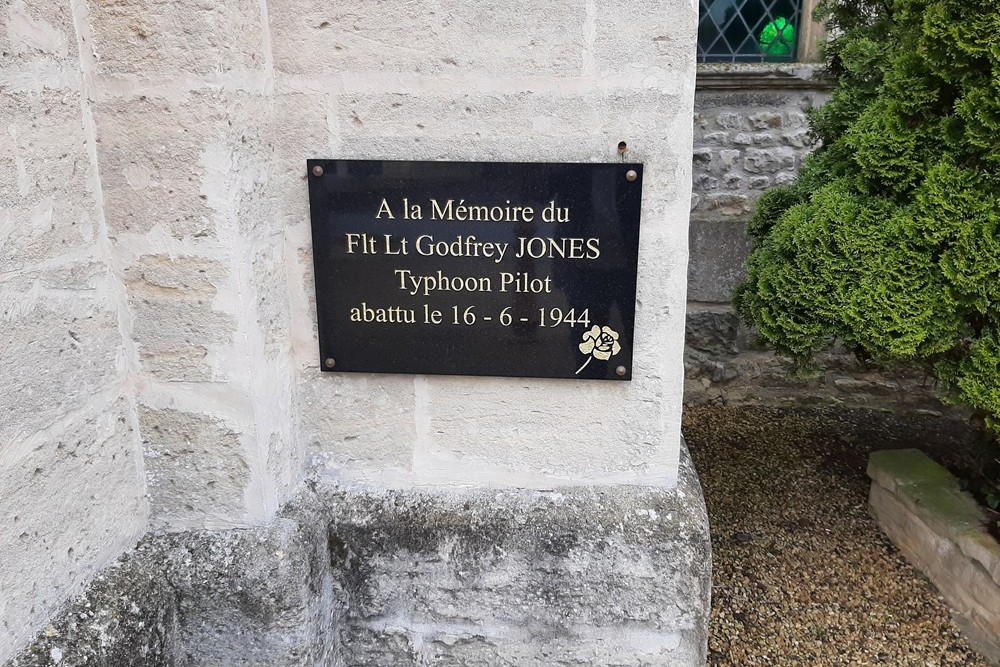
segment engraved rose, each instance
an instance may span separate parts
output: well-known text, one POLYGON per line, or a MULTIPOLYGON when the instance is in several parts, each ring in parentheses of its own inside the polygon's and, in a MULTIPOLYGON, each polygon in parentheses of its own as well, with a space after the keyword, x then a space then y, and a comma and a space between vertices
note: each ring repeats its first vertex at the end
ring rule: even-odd
POLYGON ((620 352, 621 347, 618 342, 619 334, 608 326, 600 327, 596 325, 583 334, 583 342, 578 345, 582 354, 589 355, 587 360, 574 374, 579 374, 590 362, 594 358, 605 361, 620 352))

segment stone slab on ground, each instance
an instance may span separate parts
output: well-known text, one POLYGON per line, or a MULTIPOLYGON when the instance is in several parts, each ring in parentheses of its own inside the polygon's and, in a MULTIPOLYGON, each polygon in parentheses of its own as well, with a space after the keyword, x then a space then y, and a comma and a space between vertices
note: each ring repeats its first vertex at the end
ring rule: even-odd
POLYGON ((919 450, 874 451, 869 460, 868 473, 872 480, 869 503, 871 510, 883 529, 911 562, 926 574, 957 613, 970 642, 996 664, 1000 664, 1000 545, 986 531, 983 513, 969 494, 962 491, 956 478, 919 450))

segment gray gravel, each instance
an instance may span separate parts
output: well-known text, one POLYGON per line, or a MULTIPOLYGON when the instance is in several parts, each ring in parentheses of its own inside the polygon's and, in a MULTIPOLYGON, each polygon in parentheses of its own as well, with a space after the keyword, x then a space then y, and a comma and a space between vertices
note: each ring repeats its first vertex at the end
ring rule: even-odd
POLYGON ((916 568, 911 567, 882 533, 867 512, 868 479, 864 471, 869 450, 920 446, 930 453, 961 457, 973 435, 963 423, 935 416, 896 416, 874 411, 708 407, 688 407, 683 430, 703 484, 712 527, 714 576, 709 665, 717 666, 776 665, 988 666, 986 662, 968 647, 951 618, 945 603, 916 568))

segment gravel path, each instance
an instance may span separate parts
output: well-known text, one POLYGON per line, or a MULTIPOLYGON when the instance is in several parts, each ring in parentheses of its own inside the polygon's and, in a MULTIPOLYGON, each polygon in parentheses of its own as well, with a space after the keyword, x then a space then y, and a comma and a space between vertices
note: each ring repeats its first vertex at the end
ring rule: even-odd
POLYGON ((713 666, 780 665, 862 665, 986 667, 987 663, 966 645, 941 598, 917 570, 908 565, 866 512, 868 481, 864 471, 869 450, 915 446, 937 453, 961 451, 971 434, 962 423, 932 416, 900 417, 872 411, 689 407, 684 416, 684 432, 704 488, 712 529, 714 577, 709 664, 713 666))

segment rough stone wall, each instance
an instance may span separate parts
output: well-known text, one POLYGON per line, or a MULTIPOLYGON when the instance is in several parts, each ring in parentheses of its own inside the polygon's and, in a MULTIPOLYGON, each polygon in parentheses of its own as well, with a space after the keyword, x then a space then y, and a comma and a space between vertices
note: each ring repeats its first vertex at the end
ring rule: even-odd
POLYGON ((64 598, 80 590, 97 569, 134 544, 145 528, 147 511, 136 409, 129 384, 134 354, 127 342, 130 317, 112 253, 96 157, 98 146, 85 83, 80 74, 79 24, 69 2, 17 0, 0 5, 0 304, 0 536, 0 659, 31 635, 64 598))
POLYGON ((818 75, 814 69, 806 68, 776 81, 766 81, 733 73, 729 79, 719 79, 718 72, 703 66, 695 99, 692 201, 688 300, 697 303, 729 303, 733 289, 743 276, 745 260, 751 246, 744 227, 761 192, 794 180, 803 159, 812 149, 806 115, 808 109, 821 105, 827 97, 824 84, 810 80, 818 75))

